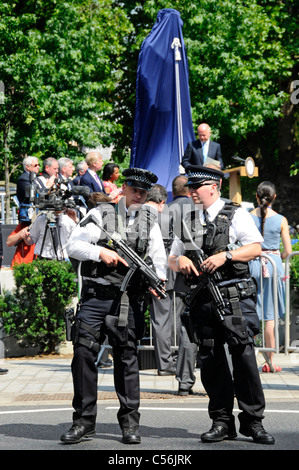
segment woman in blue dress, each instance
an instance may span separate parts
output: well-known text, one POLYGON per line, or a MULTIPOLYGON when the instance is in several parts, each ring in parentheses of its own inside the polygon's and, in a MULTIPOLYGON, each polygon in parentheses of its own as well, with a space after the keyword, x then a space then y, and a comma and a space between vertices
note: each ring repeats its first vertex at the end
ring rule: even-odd
MULTIPOLYGON (((273 210, 271 206, 276 197, 276 190, 273 183, 266 181, 258 185, 256 196, 259 206, 251 212, 254 221, 264 238, 262 245, 263 252, 273 259, 276 265, 278 280, 278 312, 279 318, 283 318, 285 314, 285 293, 284 270, 282 262, 292 251, 288 222, 286 218, 273 210), (282 241, 283 250, 280 254, 280 238, 282 241)), ((262 314, 265 322, 265 327, 264 331, 266 348, 275 348, 274 321, 273 288, 273 270, 272 263, 265 258, 261 257, 250 262, 250 267, 251 275, 258 281, 257 311, 260 319, 262 319, 262 314), (262 281, 263 289, 263 306, 261 300, 261 271, 263 277, 262 281), (262 271, 260 264, 262 262, 262 271)), ((273 365, 274 352, 268 352, 268 357, 276 372, 281 371, 281 367, 273 365)), ((270 368, 267 362, 262 368, 263 372, 270 372, 270 368)))

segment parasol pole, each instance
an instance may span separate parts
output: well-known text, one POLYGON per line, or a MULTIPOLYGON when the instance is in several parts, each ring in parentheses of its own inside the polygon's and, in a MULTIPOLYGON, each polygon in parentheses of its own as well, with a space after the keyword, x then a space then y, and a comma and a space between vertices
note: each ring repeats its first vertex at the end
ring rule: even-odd
MULTIPOLYGON (((181 60, 181 54, 179 50, 181 47, 181 43, 179 38, 174 38, 171 47, 174 51, 175 71, 176 98, 177 106, 177 115, 178 135, 178 139, 179 155, 180 163, 184 153, 183 138, 182 120, 181 105, 180 81, 179 70, 179 63, 181 60)), ((180 171, 184 173, 186 171, 180 167, 180 171)))

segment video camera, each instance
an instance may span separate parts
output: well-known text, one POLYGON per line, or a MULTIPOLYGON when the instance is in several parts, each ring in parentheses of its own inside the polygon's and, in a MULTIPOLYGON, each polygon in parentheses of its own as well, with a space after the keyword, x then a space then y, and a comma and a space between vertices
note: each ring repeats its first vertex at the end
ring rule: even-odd
POLYGON ((83 206, 87 208, 86 200, 90 193, 90 188, 83 186, 75 186, 70 189, 68 187, 68 181, 64 180, 60 178, 56 178, 53 187, 49 189, 47 188, 39 188, 35 181, 36 174, 32 171, 30 174, 30 184, 25 189, 25 194, 29 201, 29 204, 31 204, 40 210, 49 211, 61 211, 69 208, 71 209, 75 209, 79 206, 83 206))

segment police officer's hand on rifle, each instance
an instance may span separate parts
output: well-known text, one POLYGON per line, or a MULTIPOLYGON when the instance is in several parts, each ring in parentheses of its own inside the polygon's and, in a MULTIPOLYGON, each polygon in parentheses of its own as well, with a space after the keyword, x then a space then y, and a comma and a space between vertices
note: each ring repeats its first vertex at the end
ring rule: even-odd
POLYGON ((187 276, 193 273, 192 272, 197 276, 199 276, 199 273, 191 259, 183 255, 182 255, 178 257, 173 257, 172 255, 169 259, 169 263, 170 267, 176 271, 178 270, 179 271, 186 276, 187 276))
POLYGON ((102 248, 100 255, 100 259, 108 266, 110 267, 119 265, 118 264, 118 262, 120 262, 126 266, 130 266, 128 264, 123 258, 119 256, 117 252, 106 248, 102 248))

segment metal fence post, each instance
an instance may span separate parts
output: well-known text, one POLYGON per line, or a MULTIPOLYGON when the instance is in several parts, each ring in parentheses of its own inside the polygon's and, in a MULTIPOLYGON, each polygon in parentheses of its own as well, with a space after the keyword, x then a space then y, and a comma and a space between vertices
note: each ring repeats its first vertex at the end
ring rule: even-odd
POLYGON ((261 348, 259 347, 255 348, 262 352, 266 352, 266 351, 278 353, 279 351, 279 343, 278 320, 278 296, 277 279, 278 281, 277 272, 277 268, 275 262, 268 254, 262 253, 261 256, 268 260, 272 264, 273 270, 273 280, 272 278, 273 286, 273 294, 274 316, 274 328, 275 344, 275 348, 266 348, 264 338, 264 317, 263 300, 264 294, 263 287, 262 264, 260 262, 261 276, 260 275, 261 282, 261 296, 262 318, 262 335, 263 347, 261 348))
POLYGON ((294 256, 299 255, 299 251, 294 251, 286 258, 285 271, 286 293, 286 302, 285 325, 285 355, 288 355, 289 351, 296 350, 299 348, 295 347, 291 347, 290 344, 290 259, 294 256))

